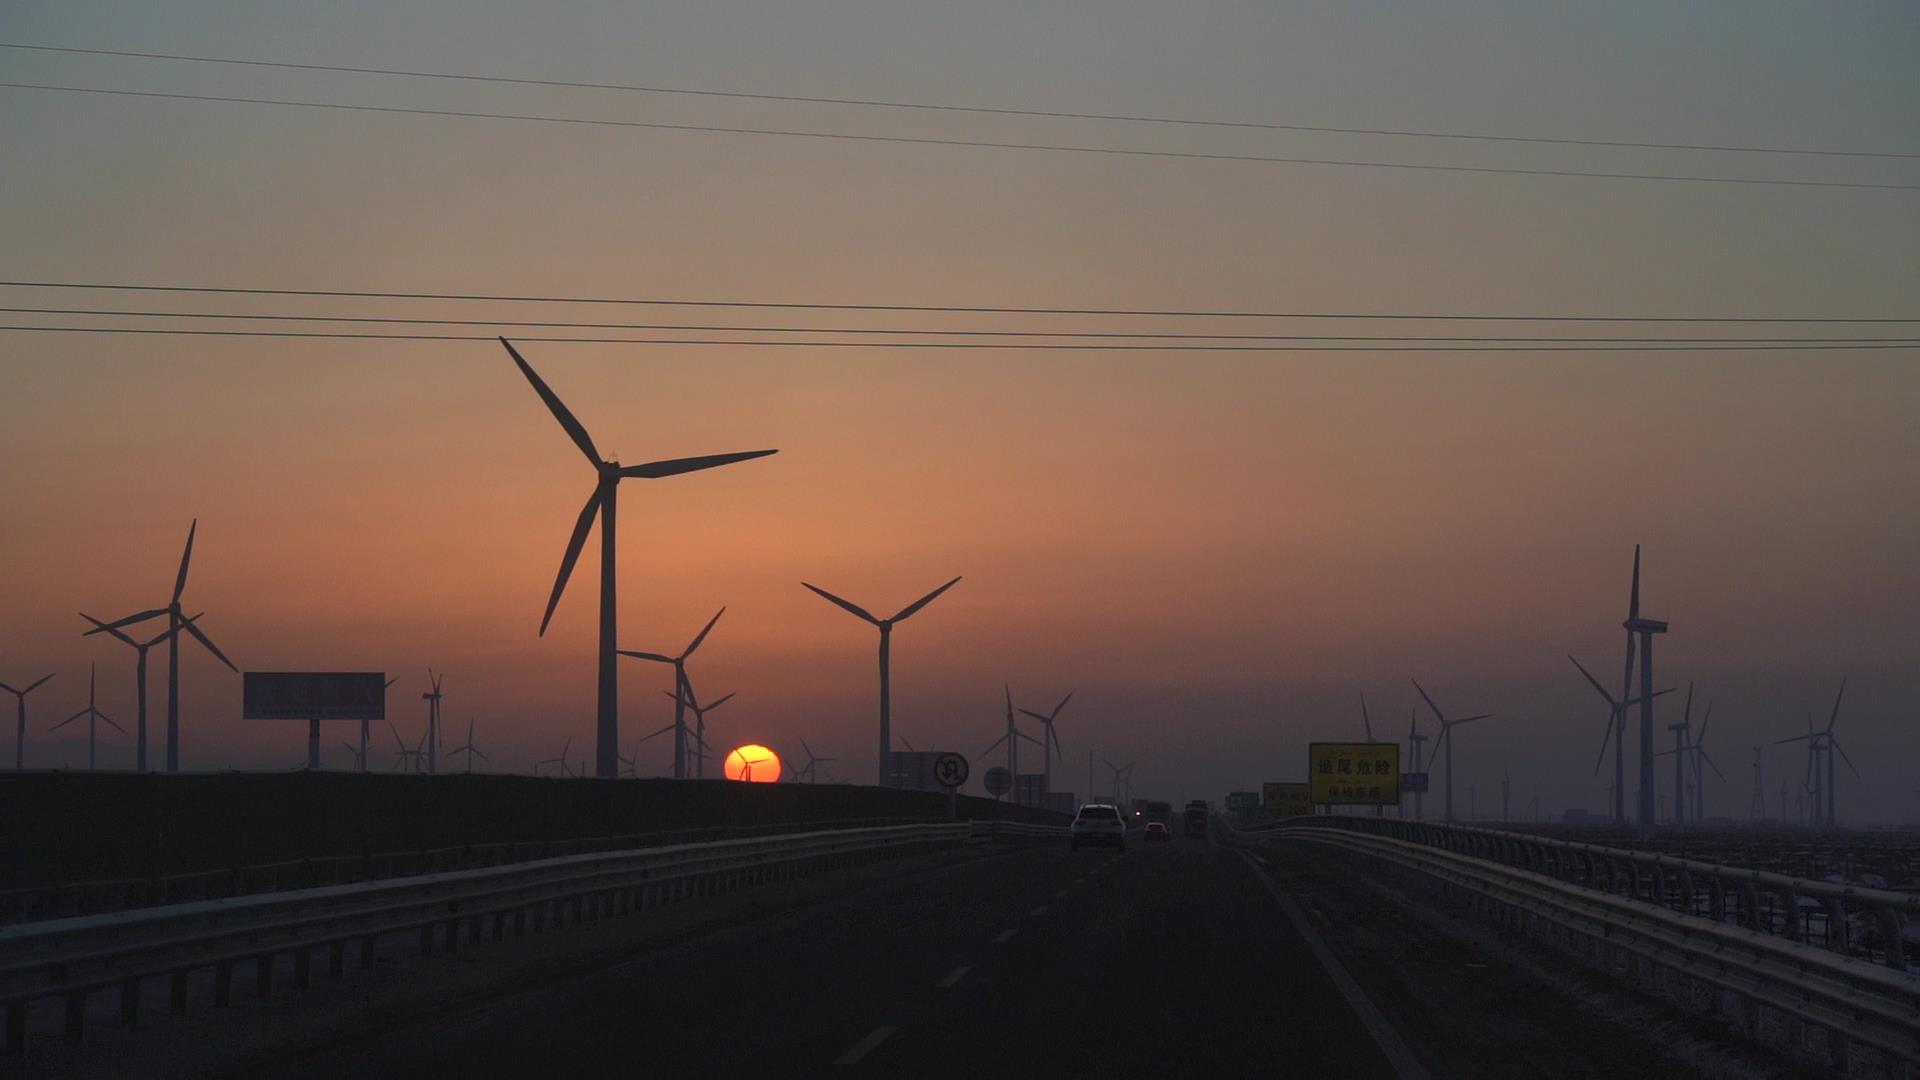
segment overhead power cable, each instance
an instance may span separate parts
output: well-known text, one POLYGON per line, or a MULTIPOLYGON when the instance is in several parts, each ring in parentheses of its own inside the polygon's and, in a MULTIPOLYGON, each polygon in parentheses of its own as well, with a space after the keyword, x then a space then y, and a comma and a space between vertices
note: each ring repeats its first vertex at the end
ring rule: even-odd
POLYGON ((1103 315, 1149 317, 1418 321, 1843 324, 1920 323, 1920 316, 1666 315, 1482 314, 1114 308, 1093 308, 833 303, 715 299, 624 298, 613 297, 358 290, 333 290, 129 283, 0 280, 0 287, 71 290, 86 290, 330 298, 363 298, 479 302, 696 307, 758 309, 1085 316, 1103 315))
POLYGON ((779 326, 726 324, 636 323, 547 320, 525 320, 226 312, 194 312, 88 308, 0 307, 0 314, 73 315, 155 319, 432 326, 773 334, 825 334, 863 336, 1221 341, 1363 342, 1618 343, 1883 344, 1920 345, 1920 338, 1802 337, 1549 336, 1473 335, 1428 336, 1408 335, 1241 334, 1185 332, 993 330, 950 328, 779 326))
POLYGON ((1920 185, 1850 181, 1481 166, 1165 150, 1044 143, 813 131, 799 129, 743 127, 344 103, 290 99, 132 90, 1 81, 0 88, 134 98, 252 105, 381 114, 442 117, 616 128, 763 136, 813 140, 1050 152, 1088 155, 1374 169, 1485 175, 1501 175, 1864 190, 1920 191, 1920 185))
MULTIPOLYGON (((1252 353, 1331 352, 1621 352, 1846 351, 1920 348, 1920 340, 1805 344, 1741 343, 1606 344, 1592 345, 1552 344, 1391 344, 1367 345, 1154 343, 1150 344, 886 341, 871 340, 659 338, 516 335, 511 339, 518 342, 779 348, 1069 351, 1094 352, 1248 352, 1252 353)), ((37 332, 41 333, 411 341, 497 341, 497 335, 316 331, 0 325, 0 332, 37 332)))
POLYGON ((1132 114, 957 105, 889 99, 832 97, 519 77, 411 69, 309 63, 0 42, 0 48, 63 54, 103 56, 222 65, 619 92, 969 114, 1082 120, 1233 129, 1614 148, 1895 159, 1920 159, 1920 153, 1570 138, 1226 120, 1132 114))

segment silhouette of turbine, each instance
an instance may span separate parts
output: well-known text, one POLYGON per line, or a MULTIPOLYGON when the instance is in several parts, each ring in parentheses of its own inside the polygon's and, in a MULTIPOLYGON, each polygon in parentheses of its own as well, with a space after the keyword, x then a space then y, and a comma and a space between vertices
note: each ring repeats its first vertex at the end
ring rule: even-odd
POLYGON ((690 680, 682 683, 686 696, 676 705, 676 714, 680 712, 681 705, 694 712, 696 725, 692 735, 690 751, 695 761, 695 778, 704 779, 704 763, 710 749, 704 737, 705 715, 735 697, 736 692, 730 692, 715 700, 703 705, 699 703, 690 680))
POLYGON ((194 518, 185 546, 170 601, 166 607, 146 611, 105 624, 86 632, 85 636, 109 631, 164 615, 170 620, 166 637, 168 647, 167 746, 167 773, 178 772, 179 632, 184 629, 226 666, 237 673, 238 669, 198 627, 195 622, 184 618, 180 601, 186 584, 197 524, 194 518))
POLYGON ((430 691, 424 693, 420 696, 429 703, 428 732, 425 745, 426 750, 425 767, 429 774, 437 774, 437 750, 441 739, 440 728, 440 705, 442 698, 442 687, 443 675, 437 675, 429 668, 430 691))
POLYGON ((543 636, 596 517, 600 517, 601 565, 595 775, 611 778, 618 775, 618 678, 616 666, 616 606, 615 532, 618 483, 625 478, 655 479, 689 473, 774 454, 773 449, 656 461, 632 467, 601 458, 586 430, 505 337, 500 342, 559 423, 597 472, 596 484, 576 522, 539 630, 543 636))
POLYGON ((57 673, 49 673, 20 690, 4 683, 0 683, 0 689, 15 695, 17 700, 16 751, 15 771, 24 769, 24 735, 26 728, 26 696, 52 678, 57 673))
POLYGON ((450 751, 449 756, 460 754, 466 754, 466 772, 472 774, 472 759, 477 756, 482 760, 490 762, 490 758, 477 748, 473 741, 474 729, 474 721, 470 718, 466 739, 464 743, 450 751))
POLYGON ((128 734, 119 724, 97 709, 95 703, 95 665, 90 664, 89 681, 89 701, 87 707, 51 727, 48 731, 55 731, 83 717, 88 718, 88 770, 93 771, 96 767, 97 721, 104 721, 123 734, 128 734))
POLYGON ((1044 779, 1043 784, 1047 792, 1051 794, 1051 764, 1056 754, 1064 760, 1064 752, 1058 739, 1055 724, 1058 716, 1070 701, 1076 691, 1069 691, 1067 695, 1058 703, 1052 711, 1044 716, 1031 710, 1021 709, 1022 713, 1043 723, 1043 735, 1041 739, 1044 762, 1043 769, 1044 779))
POLYGON ((673 776, 677 779, 685 779, 685 763, 688 752, 685 722, 685 701, 681 695, 691 689, 685 669, 686 660, 698 649, 726 609, 724 605, 680 654, 672 656, 663 654, 630 650, 618 650, 619 655, 672 665, 675 675, 675 689, 673 693, 676 703, 674 723, 671 728, 675 735, 673 755, 673 776))
POLYGON ((1454 820, 1452 806, 1452 750, 1454 741, 1449 736, 1454 727, 1480 719, 1488 718, 1493 714, 1481 714, 1449 721, 1417 681, 1410 678, 1420 695, 1427 703, 1441 725, 1441 734, 1437 737, 1435 749, 1427 761, 1430 766, 1433 755, 1438 755, 1442 744, 1446 744, 1446 775, 1443 805, 1444 820, 1450 822, 1454 820))
POLYGON ((817 775, 817 769, 819 765, 836 761, 836 758, 819 756, 814 753, 804 739, 800 739, 803 749, 807 755, 807 761, 804 767, 795 771, 792 778, 794 782, 800 782, 801 774, 805 775, 807 783, 814 784, 818 782, 817 775))
POLYGON ((878 785, 888 786, 888 755, 890 751, 890 639, 893 626, 911 616, 962 579, 956 577, 904 608, 888 619, 878 619, 865 609, 809 583, 801 582, 806 588, 879 629, 880 633, 879 655, 880 697, 879 702, 878 785))
MULTIPOLYGON (((143 773, 147 771, 147 653, 151 647, 167 639, 172 631, 165 631, 145 641, 138 641, 117 628, 109 628, 107 624, 85 613, 80 613, 81 617, 99 628, 104 629, 116 639, 134 648, 137 654, 136 671, 137 714, 136 733, 136 771, 143 773)), ((185 620, 190 623, 200 617, 200 613, 185 620)))

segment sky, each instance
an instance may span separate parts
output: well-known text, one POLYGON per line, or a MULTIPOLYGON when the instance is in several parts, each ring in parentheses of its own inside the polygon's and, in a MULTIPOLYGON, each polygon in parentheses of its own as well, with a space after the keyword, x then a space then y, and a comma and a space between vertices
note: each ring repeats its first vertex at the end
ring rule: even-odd
MULTIPOLYGON (((1915 352, 1102 352, 526 343, 522 349, 610 456, 626 462, 777 446, 777 457, 621 489, 620 646, 673 652, 726 605, 692 672, 703 694, 739 693, 710 719, 717 747, 761 741, 794 758, 804 738, 842 779, 874 779, 875 632, 800 588, 804 579, 885 614, 957 574, 964 580, 894 635, 894 730, 917 745, 979 754, 1002 730, 1002 692, 1041 712, 1070 690, 1057 787, 1086 791, 1089 754, 1134 767, 1139 793, 1195 799, 1303 776, 1309 740, 1360 736, 1362 692, 1383 736, 1404 737, 1416 676, 1446 710, 1496 714, 1457 733, 1456 803, 1489 815, 1509 774, 1515 814, 1606 804, 1594 767, 1607 712, 1565 656, 1613 681, 1634 544, 1645 545, 1644 610, 1673 624, 1657 646, 1662 750, 1688 682, 1714 707, 1709 813, 1747 817, 1755 747, 1800 731, 1847 677, 1841 816, 1858 822, 1920 819, 1920 482, 1920 359, 1915 352)), ((1390 313, 1920 316, 1920 193, 1128 157, 349 112, 0 89, 0 280, 952 306, 1390 313)), ((133 653, 82 628, 164 602, 190 521, 200 523, 186 605, 243 670, 382 670, 399 676, 389 714, 411 741, 424 723, 427 667, 446 672, 446 723, 514 770, 592 740, 596 562, 584 558, 544 638, 538 621, 592 473, 496 343, 0 333, 0 681, 60 674, 31 699, 30 766, 84 765, 86 743, 46 727, 84 705, 87 665, 98 663, 101 709, 131 726, 133 653)), ((1920 13, 1904 5, 1152 4, 707 3, 671 5, 4 3, 0 42, 795 95, 1364 128, 1920 154, 1920 13)), ((1468 166, 1920 184, 1920 162, 1179 127, 348 75, 0 49, 0 81, 687 124, 1468 166)), ((328 300, 0 288, 6 306, 767 325, 1197 332, 1205 320, 328 300)), ((185 767, 289 768, 304 760, 304 726, 239 718, 239 679, 193 648, 182 662, 185 767)), ((666 669, 622 661, 622 747, 671 719, 666 669)), ((1443 324, 1263 319, 1234 333, 1461 333, 1443 324)), ((1768 744, 1762 760, 1770 814, 1805 755, 1768 744)), ((132 741, 104 733, 102 764, 129 765, 132 741)), ((349 725, 334 725, 325 764, 344 768, 349 725)), ((77 317, 11 313, 6 326, 73 324, 77 317)), ((643 747, 641 772, 665 771, 667 746, 643 747)), ((1899 325, 1811 332, 1911 335, 1899 325)))

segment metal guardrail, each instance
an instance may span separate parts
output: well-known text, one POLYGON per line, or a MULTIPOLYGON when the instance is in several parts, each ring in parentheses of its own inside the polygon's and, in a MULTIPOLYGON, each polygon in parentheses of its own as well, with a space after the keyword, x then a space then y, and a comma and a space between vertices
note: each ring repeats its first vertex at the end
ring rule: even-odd
POLYGON ((1507 926, 1546 934, 1605 967, 1649 972, 1655 987, 1678 991, 1689 1003, 1726 1014, 1744 1035, 1765 1043, 1767 1012, 1799 1023, 1799 1048, 1806 1049, 1806 1029, 1826 1032, 1825 1055, 1845 1076, 1862 1072, 1910 1077, 1920 1061, 1920 979, 1887 963, 1870 963, 1759 924, 1755 894, 1769 888, 1828 902, 1909 911, 1920 898, 1701 864, 1666 857, 1474 828, 1364 819, 1299 818, 1274 831, 1238 834, 1332 845, 1388 863, 1452 887, 1507 926), (1720 899, 1703 913, 1687 899, 1703 879, 1720 899), (1754 915, 1750 923, 1730 916, 1727 897, 1740 900, 1732 915, 1754 915), (1875 1056, 1885 1069, 1869 1068, 1875 1056))
POLYGON ((970 823, 971 828, 969 842, 986 842, 1003 839, 1034 840, 1054 840, 1067 838, 1072 830, 1067 826, 1040 825, 1023 822, 988 819, 973 819, 970 823))
POLYGON ((925 818, 869 818, 787 823, 761 826, 717 826, 559 840, 535 840, 447 846, 437 848, 316 857, 164 875, 77 882, 0 891, 0 925, 341 884, 347 884, 576 855, 800 832, 926 822, 925 818))
POLYGON ((252 963, 259 996, 270 996, 277 957, 293 955, 295 986, 310 986, 314 955, 326 949, 330 974, 343 975, 350 946, 358 946, 360 967, 371 966, 380 936, 417 932, 422 953, 431 953, 438 936, 448 952, 480 941, 484 926, 496 942, 506 935, 639 910, 763 881, 786 878, 888 856, 960 844, 973 834, 969 821, 847 829, 544 859, 501 866, 142 909, 0 927, 0 1002, 6 1013, 5 1050, 17 1054, 25 1049, 27 1007, 36 1000, 64 999, 67 1037, 81 1038, 90 995, 117 986, 123 1026, 137 1024, 143 979, 169 979, 171 1014, 185 1013, 191 973, 212 969, 215 1006, 230 1004, 235 967, 252 963))

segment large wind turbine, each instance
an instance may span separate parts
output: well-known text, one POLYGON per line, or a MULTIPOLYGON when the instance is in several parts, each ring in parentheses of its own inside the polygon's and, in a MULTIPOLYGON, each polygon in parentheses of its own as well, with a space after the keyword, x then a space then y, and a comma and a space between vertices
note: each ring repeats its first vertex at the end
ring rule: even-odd
POLYGON ((1043 749, 1044 764, 1043 768, 1045 790, 1051 795, 1051 764, 1056 754, 1064 760, 1064 752, 1058 740, 1055 725, 1058 716, 1070 701, 1076 691, 1069 691, 1050 713, 1043 715, 1031 710, 1021 709, 1022 713, 1041 722, 1043 726, 1043 735, 1040 741, 1043 749))
MULTIPOLYGON (((172 631, 165 631, 145 641, 136 640, 117 628, 109 628, 107 624, 85 613, 80 613, 81 617, 137 651, 136 674, 137 713, 136 734, 136 771, 143 773, 147 771, 147 653, 151 647, 167 639, 172 631)), ((200 617, 201 613, 184 620, 190 623, 200 617)))
POLYGON ((982 752, 982 757, 1004 742, 1007 748, 1007 768, 1015 788, 1016 799, 1018 792, 1018 783, 1017 752, 1019 740, 1023 739, 1041 745, 1043 751, 1047 749, 1046 743, 1017 730, 1015 718, 1015 710, 1011 701, 1010 686, 1005 688, 1006 702, 1005 721, 1006 725, 1004 733, 982 752))
POLYGON ((160 609, 153 609, 120 619, 86 632, 85 636, 108 631, 164 615, 170 620, 166 637, 168 645, 167 746, 167 772, 178 772, 179 632, 184 629, 226 666, 237 673, 238 669, 231 662, 192 621, 183 616, 180 600, 186 584, 194 539, 197 532, 197 519, 194 519, 186 542, 169 605, 160 609))
MULTIPOLYGON (((1449 737, 1454 727, 1480 719, 1488 718, 1493 714, 1480 714, 1449 721, 1416 680, 1410 679, 1441 725, 1441 733, 1436 739, 1435 754, 1439 752, 1442 743, 1446 745, 1446 774, 1444 800, 1444 820, 1449 822, 1453 820, 1452 801, 1452 752, 1454 740, 1449 737)), ((1432 764, 1430 755, 1428 765, 1432 764)))
POLYGON ((793 774, 793 781, 798 783, 801 774, 805 775, 807 783, 814 784, 818 782, 817 773, 819 765, 836 761, 836 758, 819 756, 814 753, 804 739, 800 739, 807 756, 807 761, 804 767, 793 774))
POLYGON ((904 608, 888 619, 878 619, 863 608, 806 582, 801 582, 806 588, 878 628, 880 632, 879 654, 879 672, 880 676, 878 784, 886 787, 888 776, 888 755, 890 751, 890 636, 894 625, 905 620, 962 579, 956 577, 904 608))
POLYGON ((466 753, 466 772, 472 774, 472 760, 476 756, 485 761, 491 761, 474 743, 474 721, 470 719, 465 743, 451 750, 449 756, 466 753))
POLYGON ((684 780, 687 749, 685 718, 686 701, 682 695, 689 695, 690 687, 685 668, 686 661, 698 648, 726 610, 724 605, 680 654, 671 655, 629 650, 618 650, 619 655, 668 664, 673 667, 675 675, 675 688, 673 693, 676 703, 674 724, 673 777, 684 780))
POLYGON ((691 735, 690 755, 695 763, 694 775, 696 779, 704 779, 704 763, 709 748, 704 738, 704 718, 706 714, 718 708, 736 696, 736 692, 730 692, 703 705, 699 701, 690 680, 682 684, 686 695, 681 703, 695 714, 695 727, 691 735))
POLYGON ((97 721, 104 721, 123 734, 127 733, 119 724, 97 709, 95 703, 95 665, 90 664, 89 681, 89 701, 87 707, 51 727, 48 731, 54 731, 83 717, 89 719, 88 734, 88 770, 93 771, 96 767, 97 721))
POLYGON ((24 735, 26 728, 26 696, 52 678, 55 673, 49 673, 20 690, 4 683, 0 683, 0 689, 15 695, 17 700, 16 751, 15 770, 19 771, 24 769, 24 735))
POLYGON ((598 696, 595 761, 595 774, 610 779, 618 775, 618 680, 616 664, 616 499, 619 481, 626 478, 656 479, 707 469, 777 453, 773 449, 665 460, 625 467, 600 457, 587 431, 505 337, 499 339, 559 423, 597 471, 596 485, 577 520, 543 618, 540 633, 545 631, 597 515, 601 520, 601 583, 598 658, 598 696))
POLYGON ((429 667, 430 690, 422 693, 421 698, 429 703, 428 731, 426 742, 426 771, 430 774, 437 774, 437 753, 440 741, 440 705, 442 698, 442 687, 443 675, 437 675, 429 667))
POLYGON ((1813 781, 1812 788, 1815 804, 1816 822, 1831 829, 1837 819, 1837 805, 1833 753, 1837 750, 1858 779, 1863 779, 1835 735, 1838 714, 1847 681, 1843 678, 1832 709, 1827 727, 1823 730, 1813 730, 1810 721, 1808 734, 1779 740, 1778 744, 1805 740, 1809 742, 1809 775, 1813 781), (1825 777, 1820 774, 1822 755, 1825 759, 1825 777))
POLYGON ((1633 665, 1631 643, 1637 633, 1639 646, 1640 708, 1640 769, 1638 805, 1639 829, 1643 835, 1650 835, 1656 826, 1656 798, 1654 771, 1654 729, 1652 655, 1653 635, 1668 632, 1668 622, 1640 617, 1640 546, 1636 544, 1633 568, 1628 618, 1622 624, 1629 636, 1629 656, 1622 698, 1629 697, 1633 665))

